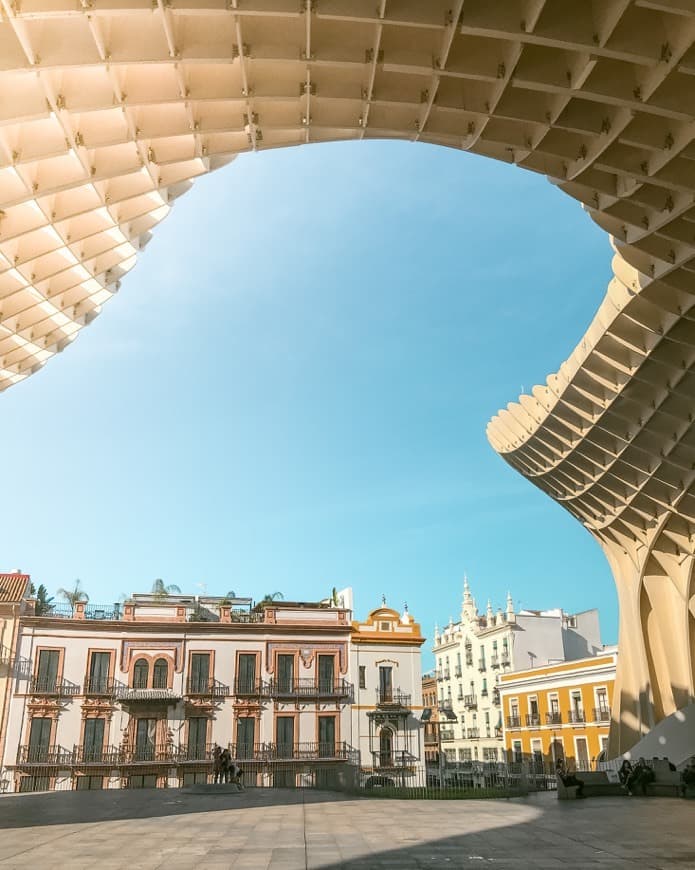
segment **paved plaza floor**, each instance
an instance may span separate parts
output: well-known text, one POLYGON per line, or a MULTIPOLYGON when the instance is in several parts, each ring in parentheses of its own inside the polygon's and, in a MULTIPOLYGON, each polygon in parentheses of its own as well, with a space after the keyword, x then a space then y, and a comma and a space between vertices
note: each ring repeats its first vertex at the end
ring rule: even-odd
POLYGON ((582 801, 558 802, 553 792, 510 800, 418 801, 350 797, 326 792, 271 790, 201 794, 178 790, 108 791, 15 795, 0 796, 0 868, 127 868, 133 870, 200 868, 204 870, 296 870, 342 868, 353 870, 427 868, 567 868, 695 868, 695 801, 652 798, 593 798, 582 801))

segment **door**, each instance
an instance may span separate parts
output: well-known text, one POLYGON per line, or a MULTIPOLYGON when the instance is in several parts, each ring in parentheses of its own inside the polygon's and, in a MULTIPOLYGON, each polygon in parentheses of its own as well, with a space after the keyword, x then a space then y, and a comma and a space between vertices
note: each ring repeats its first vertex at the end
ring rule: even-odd
POLYGON ((41 650, 39 654, 37 677, 37 690, 44 693, 55 693, 57 685, 57 681, 59 658, 59 650, 41 650))
POLYGON ((237 738, 236 759, 249 759, 253 758, 254 752, 255 728, 255 719, 252 717, 239 717, 237 724, 237 738))
POLYGON ((188 720, 188 760, 202 760, 206 758, 207 725, 208 721, 206 717, 193 717, 188 720))
POLYGON ((577 757, 577 770, 587 771, 590 770, 589 756, 587 740, 585 737, 576 737, 575 741, 577 757))
POLYGON ((93 693, 106 694, 109 677, 110 663, 111 655, 107 652, 93 652, 91 656, 88 683, 88 690, 93 693))
POLYGON ((136 731, 135 760, 140 761, 147 761, 155 759, 156 719, 145 718, 137 719, 136 731))
POLYGON ((104 729, 105 723, 105 719, 101 718, 90 718, 85 720, 84 734, 83 757, 85 762, 100 762, 103 757, 104 729))
POLYGON ((379 666, 379 687, 380 703, 391 703, 393 699, 392 666, 379 666))
POLYGON ((294 727, 295 721, 293 716, 278 716, 276 723, 276 734, 277 754, 279 758, 292 758, 294 754, 294 727))
POLYGON ((333 655, 318 655, 318 661, 319 683, 319 694, 332 694, 335 688, 334 681, 335 659, 333 655))
POLYGON ((318 753, 319 757, 334 757, 336 752, 335 739, 335 716, 318 716, 319 734, 319 742, 318 753))
POLYGON ((243 695, 254 694, 256 679, 255 675, 256 669, 256 656, 252 654, 240 654, 238 660, 237 693, 243 695))
POLYGON ((195 694, 200 694, 206 692, 209 684, 210 670, 210 653, 193 653, 191 656, 191 673, 190 678, 189 691, 195 694))
POLYGON ((278 670, 277 681, 278 689, 281 694, 291 694, 294 690, 294 656, 290 654, 279 654, 277 662, 278 666, 278 670))
POLYGON ((383 728, 380 733, 379 744, 379 763, 380 767, 391 767, 393 764, 393 735, 390 729, 386 728, 383 728))
POLYGON ((44 762, 48 761, 52 720, 49 718, 32 718, 29 739, 28 761, 33 762, 44 762))

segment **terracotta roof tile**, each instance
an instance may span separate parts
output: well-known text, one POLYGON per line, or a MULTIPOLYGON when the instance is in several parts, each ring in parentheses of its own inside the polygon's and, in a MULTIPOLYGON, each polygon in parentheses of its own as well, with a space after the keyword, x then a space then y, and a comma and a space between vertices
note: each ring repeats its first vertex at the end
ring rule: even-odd
POLYGON ((0 573, 0 603, 17 603, 21 601, 25 595, 30 581, 30 575, 25 574, 11 573, 10 574, 0 573))

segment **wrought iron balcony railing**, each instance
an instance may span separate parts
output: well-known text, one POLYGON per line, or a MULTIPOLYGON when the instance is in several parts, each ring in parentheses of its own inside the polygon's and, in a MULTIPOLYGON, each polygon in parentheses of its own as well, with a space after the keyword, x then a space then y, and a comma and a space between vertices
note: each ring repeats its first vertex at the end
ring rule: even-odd
POLYGON ((526 725, 529 727, 540 727, 541 723, 541 718, 538 713, 526 714, 526 725))
POLYGON ((234 695, 237 697, 243 697, 260 698, 268 696, 268 691, 267 684, 260 679, 255 679, 237 678, 234 683, 234 695))
POLYGON ((510 665, 510 656, 508 652, 504 650, 501 654, 500 658, 500 662, 502 666, 506 666, 510 665))
POLYGON ((546 713, 546 725, 558 725, 562 724, 562 716, 560 712, 554 712, 546 713))
POLYGON ((453 729, 441 729, 441 742, 449 742, 454 741, 455 737, 453 729))
POLYGON ((116 680, 88 674, 85 675, 83 691, 84 695, 89 696, 94 696, 116 698, 120 692, 128 687, 124 684, 116 680))
POLYGON ((496 669, 500 667, 500 660, 498 655, 494 653, 491 657, 491 668, 496 669))
POLYGON ((52 677, 33 677, 30 682, 30 694, 40 696, 70 697, 80 694, 80 686, 65 679, 52 677))
POLYGON ((593 722, 609 722, 611 717, 610 710, 605 708, 593 708, 593 722))
POLYGON ((435 674, 437 681, 443 681, 444 677, 444 673, 442 669, 437 668, 435 671, 435 674))
POLYGON ((585 723, 586 719, 584 711, 575 709, 568 711, 567 717, 567 721, 572 724, 581 724, 585 723))
POLYGON ((391 752, 379 751, 372 751, 373 767, 375 768, 395 770, 412 767, 417 760, 415 756, 409 752, 400 750, 391 752))
POLYGON ((470 666, 469 667, 473 665, 473 658, 472 654, 467 653, 465 657, 465 662, 466 666, 470 666))
POLYGON ((410 709, 411 703, 411 695, 401 692, 400 689, 376 689, 376 706, 382 707, 406 709, 410 709))
POLYGON ((456 665, 454 670, 454 674, 456 678, 460 678, 462 675, 462 669, 461 665, 456 665))
POLYGON ((469 694, 464 697, 464 706, 468 709, 473 709, 477 708, 477 698, 475 694, 469 694))
POLYGON ((475 727, 476 728, 471 728, 467 729, 467 739, 479 739, 480 735, 479 728, 475 727))
POLYGON ((219 681, 211 678, 189 678, 186 684, 186 695, 192 697, 225 698, 230 695, 230 687, 219 681))
POLYGON ((478 660, 478 669, 481 673, 482 672, 486 671, 486 661, 483 657, 478 660))
POLYGON ((58 767, 69 766, 72 762, 72 752, 66 748, 56 745, 30 745, 21 745, 18 750, 17 761, 18 765, 27 765, 38 764, 58 767))
POLYGON ((321 760, 354 761, 357 751, 349 744, 343 741, 324 741, 322 742, 271 743, 241 743, 229 744, 229 750, 232 758, 238 761, 253 761, 262 762, 285 761, 312 761, 321 760))
POLYGON ((511 729, 517 729, 521 728, 521 720, 520 716, 516 715, 514 716, 507 716, 506 721, 507 727, 511 729))
POLYGON ((343 679, 333 680, 318 680, 311 678, 303 678, 299 679, 285 680, 279 679, 270 681, 266 686, 268 698, 328 699, 346 699, 352 696, 353 687, 351 683, 343 679))
POLYGON ((493 705, 499 706, 501 702, 500 699, 500 694, 499 689, 495 688, 494 687, 492 694, 492 701, 493 705))

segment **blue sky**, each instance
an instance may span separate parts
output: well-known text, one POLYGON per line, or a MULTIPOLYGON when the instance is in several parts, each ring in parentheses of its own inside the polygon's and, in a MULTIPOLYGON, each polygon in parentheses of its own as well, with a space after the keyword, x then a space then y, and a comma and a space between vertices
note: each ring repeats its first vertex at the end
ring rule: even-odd
POLYGON ((279 589, 291 599, 324 597, 333 586, 354 586, 358 616, 380 603, 382 592, 399 610, 405 600, 427 633, 459 612, 463 573, 467 572, 480 606, 502 603, 508 587, 522 607, 600 608, 605 642, 617 640, 617 603, 610 572, 599 548, 576 521, 503 462, 488 445, 484 427, 498 409, 556 369, 581 337, 605 291, 612 257, 607 238, 581 209, 540 176, 460 152, 412 143, 371 142, 322 145, 242 156, 225 169, 199 181, 176 205, 100 317, 41 372, 3 394, 4 511, 0 535, 1 568, 21 567, 52 590, 80 578, 95 604, 115 601, 122 592, 146 591, 157 576, 190 592, 262 594, 279 589))

